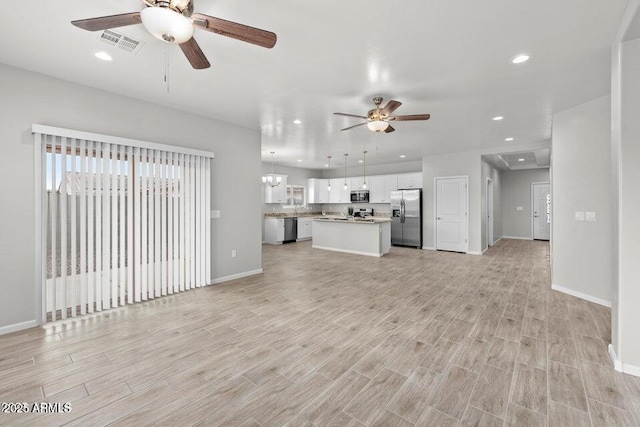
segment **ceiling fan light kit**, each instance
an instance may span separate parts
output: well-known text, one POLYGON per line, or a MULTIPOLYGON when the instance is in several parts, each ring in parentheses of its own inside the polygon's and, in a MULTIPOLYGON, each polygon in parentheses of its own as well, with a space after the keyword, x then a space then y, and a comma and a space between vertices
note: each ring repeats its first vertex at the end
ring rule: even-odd
POLYGON ((194 30, 194 26, 188 18, 181 14, 167 7, 149 7, 141 11, 140 15, 142 22, 145 27, 152 35, 158 39, 168 43, 174 43, 181 44, 186 42, 193 36, 194 30))

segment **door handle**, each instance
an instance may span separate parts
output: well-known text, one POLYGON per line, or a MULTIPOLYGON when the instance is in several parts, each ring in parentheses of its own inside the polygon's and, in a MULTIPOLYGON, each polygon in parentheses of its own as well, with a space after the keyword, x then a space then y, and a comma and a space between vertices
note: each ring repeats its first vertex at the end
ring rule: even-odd
POLYGON ((442 218, 441 217, 437 217, 437 220, 441 220, 442 218))

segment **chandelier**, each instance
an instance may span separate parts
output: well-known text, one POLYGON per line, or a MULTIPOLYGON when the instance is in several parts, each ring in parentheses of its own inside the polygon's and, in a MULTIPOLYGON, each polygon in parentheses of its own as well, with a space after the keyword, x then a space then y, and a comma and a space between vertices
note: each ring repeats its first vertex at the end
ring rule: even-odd
POLYGON ((272 160, 271 161, 272 165, 271 170, 271 174, 267 174, 262 176, 262 183, 264 184, 268 184, 272 187, 275 187, 281 184, 282 178, 281 176, 276 176, 274 173, 274 157, 275 153, 276 152, 272 151, 270 152, 272 160))

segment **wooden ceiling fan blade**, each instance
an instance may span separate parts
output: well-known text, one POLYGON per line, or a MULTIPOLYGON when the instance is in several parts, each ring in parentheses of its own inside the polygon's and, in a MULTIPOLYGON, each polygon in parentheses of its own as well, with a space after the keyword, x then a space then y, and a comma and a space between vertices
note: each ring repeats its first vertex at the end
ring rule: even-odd
POLYGON ((390 124, 384 131, 386 133, 390 133, 395 131, 395 127, 394 129, 390 124))
POLYGON ((277 37, 275 33, 226 20, 202 14, 196 13, 192 15, 193 24, 199 28, 228 37, 267 48, 271 48, 276 45, 277 37))
POLYGON ((416 115, 407 115, 391 117, 388 118, 389 121, 412 121, 429 120, 430 116, 430 114, 418 114, 416 115))
POLYGON ((345 113, 339 113, 335 112, 337 113, 333 113, 334 115, 350 117, 365 119, 368 119, 368 117, 364 116, 351 114, 345 113))
POLYGON ((193 37, 186 42, 179 44, 180 47, 190 63, 194 69, 205 69, 210 67, 210 63, 193 37))
POLYGON ((385 105, 387 106, 383 107, 380 113, 383 117, 387 117, 388 116, 392 113, 403 104, 399 101, 391 100, 385 105))
POLYGON ((93 18, 80 20, 76 20, 71 22, 76 27, 89 31, 100 31, 108 29, 139 24, 141 23, 140 12, 133 12, 135 13, 130 13, 93 18))
POLYGON ((365 122, 363 123, 357 124, 340 130, 343 131, 344 131, 352 129, 356 127, 362 126, 367 124, 369 122, 365 122))

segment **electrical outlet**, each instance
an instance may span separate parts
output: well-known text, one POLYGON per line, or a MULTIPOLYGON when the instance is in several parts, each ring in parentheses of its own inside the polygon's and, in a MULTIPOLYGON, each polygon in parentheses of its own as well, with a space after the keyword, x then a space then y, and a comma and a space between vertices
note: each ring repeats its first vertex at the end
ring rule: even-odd
POLYGON ((585 220, 591 222, 595 222, 596 220, 596 213, 594 212, 585 212, 585 220))
POLYGON ((578 221, 585 221, 585 212, 575 212, 575 220, 578 221))
POLYGON ((236 249, 232 249, 231 254, 232 258, 235 258, 237 254, 237 253, 236 249))

